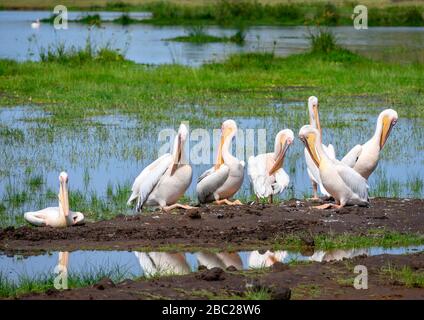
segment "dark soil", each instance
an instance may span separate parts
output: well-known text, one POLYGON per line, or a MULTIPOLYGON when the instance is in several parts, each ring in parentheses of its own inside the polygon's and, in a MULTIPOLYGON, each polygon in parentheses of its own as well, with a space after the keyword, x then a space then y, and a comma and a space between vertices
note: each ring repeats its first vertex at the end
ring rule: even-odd
POLYGON ((46 293, 21 296, 22 299, 199 299, 249 297, 248 292, 261 290, 269 293, 268 298, 281 300, 290 299, 424 299, 424 290, 415 284, 408 286, 400 278, 385 271, 390 266, 391 270, 400 270, 406 265, 414 272, 423 272, 424 266, 424 253, 400 256, 384 255, 369 257, 363 256, 337 262, 312 263, 300 265, 293 265, 284 268, 278 267, 258 270, 230 272, 217 268, 180 276, 171 276, 148 280, 128 280, 115 284, 110 279, 104 279, 91 287, 62 291, 50 290, 46 293), (358 275, 353 272, 355 265, 365 265, 368 270, 368 289, 357 290, 353 286, 353 279, 358 275))
POLYGON ((0 230, 0 251, 9 252, 28 252, 46 250, 72 251, 78 249, 102 249, 133 250, 139 248, 156 248, 170 246, 180 246, 210 248, 257 248, 274 242, 289 235, 304 235, 305 245, 313 245, 313 236, 321 234, 330 234, 335 235, 348 233, 354 235, 366 235, 370 229, 381 229, 403 233, 422 233, 424 229, 424 199, 384 199, 372 199, 370 208, 356 207, 348 207, 338 210, 321 210, 310 208, 315 203, 302 201, 292 200, 276 205, 208 206, 188 211, 176 210, 171 214, 163 214, 159 212, 132 216, 118 216, 112 220, 87 223, 83 226, 72 227, 63 229, 55 229, 48 227, 25 227, 15 228, 11 227, 0 230))

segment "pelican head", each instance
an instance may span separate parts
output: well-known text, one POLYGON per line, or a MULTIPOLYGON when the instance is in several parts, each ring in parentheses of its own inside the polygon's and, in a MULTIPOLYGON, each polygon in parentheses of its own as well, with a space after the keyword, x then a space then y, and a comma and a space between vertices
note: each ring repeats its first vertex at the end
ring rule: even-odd
POLYGON ((223 150, 222 149, 225 142, 228 138, 232 138, 235 134, 237 131, 237 126, 235 121, 230 119, 231 120, 228 120, 224 121, 221 127, 221 139, 220 144, 218 150, 217 161, 215 167, 217 170, 224 162, 223 156, 222 154, 223 150))
POLYGON ((305 125, 300 129, 299 133, 299 137, 300 139, 304 144, 311 157, 315 163, 318 168, 319 168, 319 166, 320 160, 318 155, 316 146, 321 143, 320 134, 318 130, 310 125, 305 125))
POLYGON ((321 129, 319 117, 319 109, 318 98, 314 96, 310 96, 308 100, 308 108, 310 119, 310 125, 316 128, 320 133, 321 131, 321 129))
POLYGON ((380 150, 382 149, 388 138, 393 127, 397 122, 398 118, 398 115, 396 111, 392 109, 387 109, 383 111, 379 114, 378 121, 378 126, 381 126, 380 145, 380 150))
POLYGON ((69 213, 69 208, 68 187, 68 176, 66 172, 61 172, 59 176, 59 180, 60 184, 59 193, 58 198, 59 196, 59 207, 62 211, 62 215, 63 213, 65 217, 68 217, 69 213))
POLYGON ((173 165, 171 171, 171 175, 174 173, 178 165, 178 164, 182 162, 182 160, 184 149, 184 145, 188 137, 189 133, 187 126, 183 124, 181 124, 178 130, 178 132, 174 142, 173 161, 173 165))
POLYGON ((269 176, 275 173, 278 169, 282 167, 284 161, 285 155, 290 145, 293 143, 294 139, 294 135, 293 131, 289 129, 285 129, 278 132, 275 139, 275 146, 274 150, 275 158, 275 163, 274 165, 269 172, 269 176))

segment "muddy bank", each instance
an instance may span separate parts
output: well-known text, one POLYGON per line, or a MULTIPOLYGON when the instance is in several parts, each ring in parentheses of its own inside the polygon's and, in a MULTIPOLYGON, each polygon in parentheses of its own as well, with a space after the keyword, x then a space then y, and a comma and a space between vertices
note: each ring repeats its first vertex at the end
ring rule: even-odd
POLYGON ((369 230, 381 229, 403 233, 422 233, 424 229, 424 199, 372 199, 370 208, 351 207, 335 210, 319 210, 311 208, 315 203, 304 201, 292 200, 276 205, 208 206, 188 211, 176 210, 171 214, 162 214, 158 212, 133 216, 119 216, 112 220, 89 223, 82 226, 59 229, 47 227, 37 228, 33 227, 9 228, 0 230, 0 250, 6 252, 52 250, 70 251, 78 249, 100 249, 133 250, 139 248, 155 248, 178 245, 180 246, 210 248, 231 248, 235 249, 253 247, 257 248, 277 241, 289 235, 300 235, 305 238, 305 243, 311 245, 310 239, 317 235, 323 234, 340 235, 338 234, 366 235, 369 230))
POLYGON ((249 297, 256 291, 267 292, 262 297, 268 299, 424 299, 424 291, 421 284, 412 282, 406 283, 404 278, 396 272, 406 267, 413 274, 422 274, 424 267, 424 253, 400 256, 382 255, 371 257, 360 256, 351 260, 345 260, 337 262, 315 263, 288 266, 277 262, 271 268, 265 269, 245 271, 232 271, 215 268, 181 276, 171 276, 148 280, 126 280, 117 284, 105 279, 92 287, 62 291, 52 290, 46 293, 25 296, 21 299, 201 299, 249 297), (353 279, 358 275, 353 272, 356 265, 365 265, 368 270, 368 290, 358 290, 353 287, 353 279))

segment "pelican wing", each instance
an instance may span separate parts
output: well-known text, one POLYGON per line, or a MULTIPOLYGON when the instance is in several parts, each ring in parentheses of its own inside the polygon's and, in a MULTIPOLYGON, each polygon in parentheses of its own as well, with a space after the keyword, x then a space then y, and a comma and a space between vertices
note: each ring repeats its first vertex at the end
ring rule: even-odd
POLYGON ((222 186, 227 179, 229 175, 229 167, 223 163, 218 170, 214 168, 207 170, 208 173, 205 175, 206 171, 202 176, 204 176, 197 185, 196 189, 199 201, 202 203, 205 202, 207 198, 213 194, 220 186, 222 186))
POLYGON ((288 175, 284 170, 285 169, 281 168, 275 172, 275 175, 276 181, 272 186, 274 191, 273 194, 282 193, 284 190, 288 185, 290 181, 290 179, 288 175))
POLYGON ((329 158, 334 160, 335 158, 336 160, 336 156, 334 146, 331 144, 330 144, 327 146, 325 146, 324 144, 322 145, 324 150, 329 158))
POLYGON ((138 198, 141 205, 148 199, 148 197, 161 178, 173 161, 172 157, 173 156, 169 153, 163 155, 144 169, 135 180, 132 187, 132 194, 128 200, 128 204, 131 204, 132 201, 138 198))
POLYGON ((261 198, 265 197, 271 193, 272 189, 271 185, 266 186, 266 175, 267 177, 266 168, 266 154, 261 154, 255 157, 251 156, 248 160, 248 168, 247 168, 250 179, 253 186, 254 191, 257 196, 261 198))
POLYGON ((362 151, 362 146, 358 144, 354 147, 345 155, 341 161, 343 163, 352 168, 354 167, 362 151))
POLYGON ((347 186, 354 193, 362 200, 368 200, 368 189, 367 180, 358 173, 353 169, 343 163, 339 162, 335 167, 337 172, 347 186))

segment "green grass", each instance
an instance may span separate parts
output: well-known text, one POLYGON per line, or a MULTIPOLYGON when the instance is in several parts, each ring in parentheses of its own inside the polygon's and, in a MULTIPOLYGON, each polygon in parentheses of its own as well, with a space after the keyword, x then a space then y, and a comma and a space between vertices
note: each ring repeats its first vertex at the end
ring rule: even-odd
MULTIPOLYGON (((30 277, 27 275, 21 275, 18 277, 18 281, 12 281, 2 272, 0 272, 0 297, 7 298, 11 298, 18 297, 25 294, 37 293, 41 293, 54 288, 54 280, 56 276, 55 274, 40 274, 34 277, 30 277)), ((134 278, 134 276, 128 273, 125 267, 115 265, 113 266, 91 267, 87 268, 81 273, 75 273, 69 272, 67 280, 68 288, 71 289, 92 286, 104 278, 108 278, 115 282, 119 282, 130 277, 130 278, 134 278)))
MULTIPOLYGON (((424 109, 424 95, 420 85, 424 80, 424 64, 403 65, 371 61, 347 51, 335 49, 330 55, 317 52, 295 55, 285 58, 276 57, 271 53, 254 53, 234 55, 222 63, 212 63, 198 68, 170 65, 154 67, 139 65, 126 61, 111 59, 72 59, 66 54, 53 51, 52 58, 45 58, 46 63, 26 62, 20 63, 8 60, 0 60, 0 92, 1 105, 34 104, 52 113, 52 121, 58 120, 62 121, 107 114, 112 111, 136 115, 138 119, 162 121, 169 121, 169 113, 185 105, 188 112, 191 106, 200 105, 205 107, 199 112, 192 112, 191 124, 200 124, 210 121, 205 119, 240 116, 280 117, 275 109, 258 106, 258 101, 284 101, 303 100, 313 92, 319 90, 322 110, 352 107, 354 101, 348 97, 360 96, 370 100, 370 113, 377 95, 386 106, 395 106, 401 117, 422 117, 424 109), (79 63, 78 69, 66 62, 83 60, 90 63, 79 63), (60 100, 60 107, 55 103, 60 100)), ((175 112, 175 121, 183 120, 180 112, 175 112)), ((299 123, 305 119, 299 118, 299 123)))
POLYGON ((392 265, 388 263, 388 266, 382 268, 382 272, 389 277, 392 281, 397 281, 405 286, 409 288, 424 288, 424 274, 423 270, 414 271, 408 266, 404 266, 400 268, 392 265))

